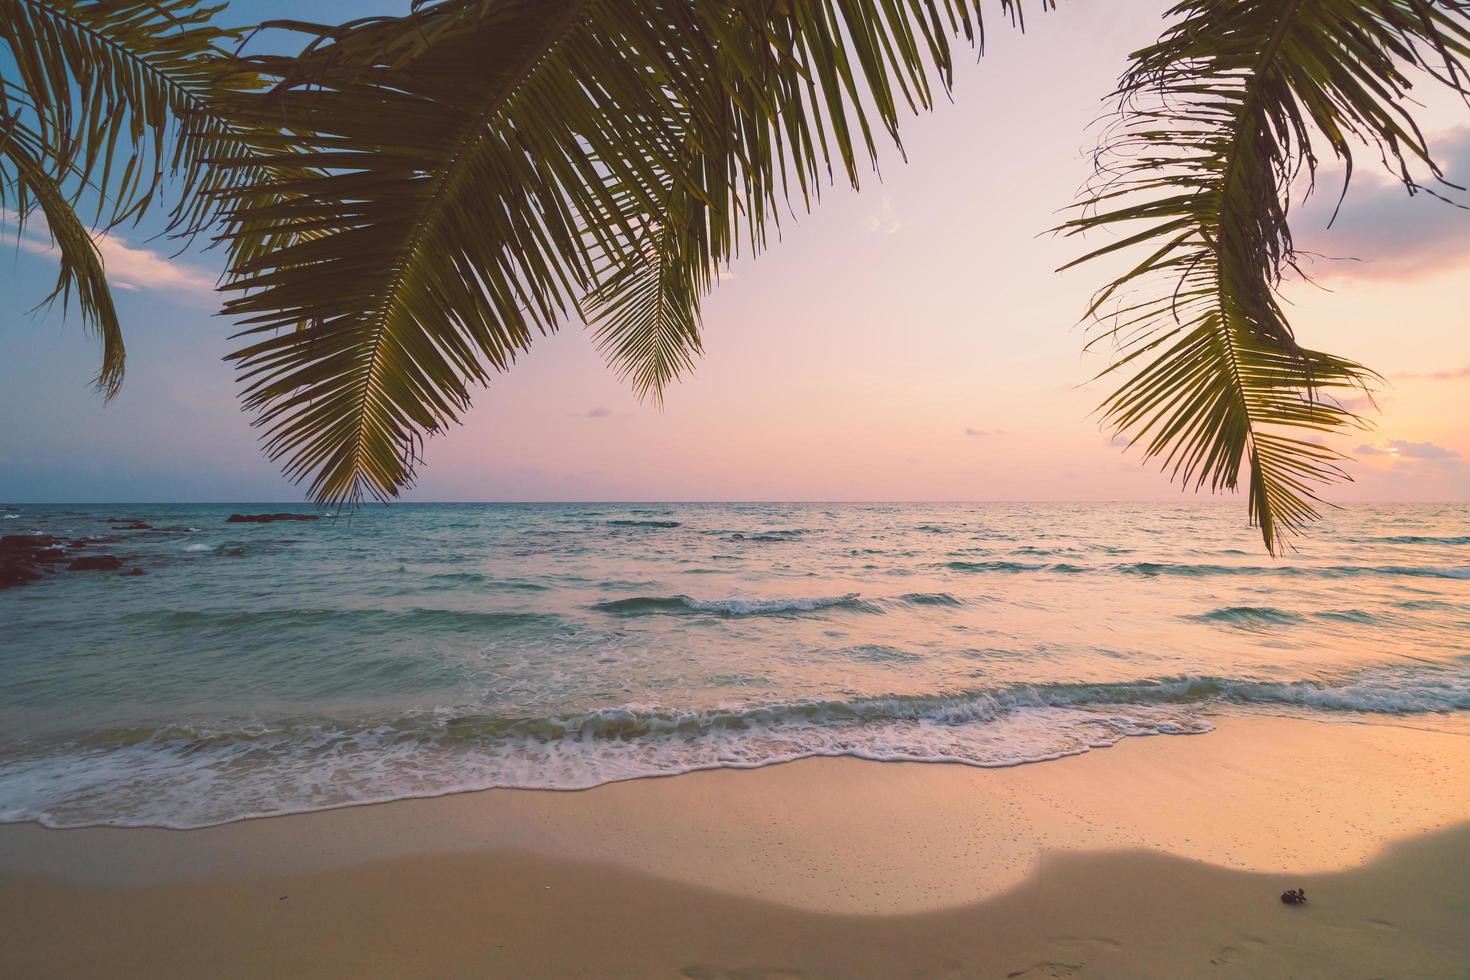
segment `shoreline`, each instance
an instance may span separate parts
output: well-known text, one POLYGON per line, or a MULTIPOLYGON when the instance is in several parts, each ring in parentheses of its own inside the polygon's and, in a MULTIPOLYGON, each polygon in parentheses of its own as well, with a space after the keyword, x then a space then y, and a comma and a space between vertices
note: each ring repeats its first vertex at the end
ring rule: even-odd
POLYGON ((1470 737, 1419 729, 1225 716, 1198 739, 1142 738, 1048 763, 999 769, 826 758, 613 783, 586 790, 491 790, 248 820, 194 830, 0 826, 0 972, 15 975, 394 975, 845 976, 1183 976, 1205 971, 1222 976, 1463 976, 1470 959, 1470 879, 1470 737), (1290 909, 1276 898, 1287 887, 1306 887, 1310 904, 1290 909))

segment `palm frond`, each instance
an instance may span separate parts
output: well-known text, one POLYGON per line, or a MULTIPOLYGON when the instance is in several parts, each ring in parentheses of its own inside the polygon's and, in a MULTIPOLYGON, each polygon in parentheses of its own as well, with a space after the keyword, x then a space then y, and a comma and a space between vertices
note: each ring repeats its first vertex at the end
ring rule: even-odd
POLYGON ((1317 514, 1318 489, 1345 476, 1342 455, 1319 440, 1364 422, 1334 395, 1374 385, 1376 375, 1350 360, 1299 346, 1277 295, 1284 274, 1298 266, 1288 220, 1294 182, 1314 175, 1321 143, 1351 171, 1355 147, 1374 146, 1411 193, 1420 189, 1412 175, 1414 162, 1440 175, 1410 109, 1410 82, 1433 79, 1466 96, 1464 61, 1470 41, 1470 5, 1460 0, 1183 0, 1168 12, 1173 21, 1157 43, 1135 54, 1117 92, 1118 114, 1099 151, 1099 176, 1062 230, 1072 235, 1129 225, 1116 238, 1066 266, 1126 251, 1141 253, 1129 270, 1099 291, 1088 314, 1101 322, 1100 336, 1117 342, 1119 357, 1104 373, 1125 378, 1101 408, 1106 421, 1128 435, 1187 487, 1236 490, 1243 465, 1249 469, 1249 511, 1272 554, 1317 514))
POLYGON ((268 94, 240 98, 231 110, 261 129, 309 135, 309 147, 260 153, 251 166, 296 168, 300 179, 257 183, 234 215, 237 252, 226 312, 240 320, 247 344, 233 354, 270 453, 323 504, 391 497, 411 481, 423 438, 457 420, 469 403, 471 386, 508 367, 533 340, 590 307, 599 344, 640 389, 657 396, 699 349, 698 299, 741 240, 758 249, 779 206, 796 198, 809 206, 822 180, 840 172, 855 183, 862 158, 875 159, 878 129, 896 140, 901 110, 929 105, 935 80, 948 85, 951 36, 979 39, 979 13, 969 0, 461 0, 442 0, 403 17, 365 20, 323 33, 297 58, 256 58, 253 66, 278 83, 268 94), (290 244, 259 248, 269 234, 290 244))
POLYGON ((98 198, 99 220, 110 225, 137 219, 153 202, 170 174, 179 182, 171 192, 170 228, 176 232, 197 232, 208 222, 231 186, 248 176, 237 168, 218 165, 246 152, 213 102, 219 94, 255 84, 221 49, 237 35, 211 22, 224 5, 207 6, 197 0, 0 0, 0 35, 15 66, 14 90, 23 94, 50 169, 76 199, 89 192, 98 198))
POLYGON ((168 192, 168 231, 193 237, 211 222, 234 186, 251 178, 249 169, 231 165, 247 151, 238 127, 215 108, 218 96, 256 84, 221 48, 234 34, 211 23, 221 6, 203 6, 201 0, 0 0, 0 119, 24 126, 29 138, 8 148, 16 169, 0 173, 8 191, 42 207, 59 247, 61 279, 51 298, 68 298, 74 283, 87 325, 104 339, 103 364, 98 383, 107 398, 117 393, 123 374, 123 345, 105 282, 91 274, 102 267, 96 249, 75 236, 84 223, 74 212, 84 200, 96 200, 96 222, 104 228, 138 219, 168 192))
POLYGON ((95 385, 108 399, 117 393, 123 377, 126 357, 124 342, 101 257, 89 231, 78 218, 65 192, 47 170, 38 147, 39 135, 15 120, 0 119, 0 208, 14 212, 15 235, 24 236, 28 221, 38 210, 44 218, 57 259, 58 277, 55 287, 43 303, 60 299, 64 309, 75 292, 85 327, 102 341, 102 363, 95 385))

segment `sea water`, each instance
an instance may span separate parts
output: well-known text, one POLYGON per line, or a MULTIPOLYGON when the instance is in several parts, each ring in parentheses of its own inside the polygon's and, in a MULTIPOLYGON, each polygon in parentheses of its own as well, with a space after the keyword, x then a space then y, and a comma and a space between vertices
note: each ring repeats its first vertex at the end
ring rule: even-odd
POLYGON ((1269 558, 1236 504, 740 504, 398 504, 305 523, 227 524, 231 512, 281 511, 281 505, 23 506, 5 513, 0 532, 82 539, 147 574, 67 571, 0 593, 0 821, 192 827, 258 816, 495 787, 568 789, 700 769, 756 767, 815 755, 1004 766, 1058 759, 1135 737, 1202 735, 1219 715, 1266 714, 1470 732, 1470 513, 1466 505, 1353 506, 1331 510, 1294 554, 1269 558))

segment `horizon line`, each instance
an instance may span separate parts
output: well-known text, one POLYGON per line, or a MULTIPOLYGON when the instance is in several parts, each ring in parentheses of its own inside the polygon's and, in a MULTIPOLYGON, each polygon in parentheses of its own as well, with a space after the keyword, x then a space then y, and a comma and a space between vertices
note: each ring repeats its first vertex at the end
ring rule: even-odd
MULTIPOLYGON (((1029 504, 1063 505, 1148 504, 1179 506, 1221 506, 1235 503, 1234 498, 1205 497, 1191 500, 1175 500, 1127 498, 1065 499, 976 498, 972 499, 911 498, 907 499, 832 499, 810 498, 770 499, 745 498, 705 499, 684 498, 562 499, 460 499, 367 501, 352 505, 322 505, 300 500, 228 499, 161 500, 157 499, 111 500, 0 500, 0 507, 35 506, 244 505, 262 505, 330 510, 359 510, 377 506, 451 505, 560 506, 581 505, 715 505, 746 504, 803 505, 922 504, 932 505, 1029 504)), ((1470 505, 1468 499, 1406 500, 1384 499, 1322 502, 1328 510, 1365 505, 1470 505)))

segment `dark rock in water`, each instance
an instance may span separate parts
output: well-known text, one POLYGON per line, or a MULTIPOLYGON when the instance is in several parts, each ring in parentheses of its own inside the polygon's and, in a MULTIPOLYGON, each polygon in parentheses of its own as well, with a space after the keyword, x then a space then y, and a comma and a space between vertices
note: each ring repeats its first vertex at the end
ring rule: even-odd
POLYGON ((269 523, 283 521, 314 521, 320 519, 320 515, 314 514, 288 513, 275 513, 273 514, 258 514, 254 515, 232 514, 225 520, 229 523, 269 523))
POLYGON ((87 547, 89 543, 85 540, 81 539, 75 539, 65 546, 70 549, 79 549, 87 547))
POLYGON ((57 563, 67 561, 66 553, 61 547, 41 549, 33 552, 30 557, 30 561, 41 563, 57 563))
POLYGON ((0 558, 0 589, 17 586, 41 578, 40 572, 27 562, 16 559, 0 558))
POLYGON ((112 530, 151 530, 154 526, 141 521, 133 521, 123 524, 116 524, 112 526, 112 530))
POLYGON ((133 577, 136 576, 142 576, 147 574, 143 568, 133 567, 119 573, 123 576, 133 577))
POLYGON ((40 549, 53 547, 59 543, 58 539, 53 536, 44 534, 32 534, 30 535, 10 535, 0 536, 0 555, 26 554, 40 549))
POLYGON ((80 557, 72 560, 68 566, 69 570, 100 570, 113 571, 122 568, 122 562, 113 555, 96 555, 80 557))
POLYGON ((1281 895, 1281 901, 1286 904, 1293 905, 1305 904, 1307 900, 1304 889, 1289 889, 1281 895))

